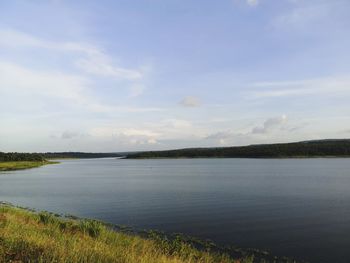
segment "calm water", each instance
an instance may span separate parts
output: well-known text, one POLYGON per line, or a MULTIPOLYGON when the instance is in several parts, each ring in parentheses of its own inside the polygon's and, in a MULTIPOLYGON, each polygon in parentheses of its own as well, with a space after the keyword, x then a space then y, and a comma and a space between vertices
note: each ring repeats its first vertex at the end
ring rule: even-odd
POLYGON ((266 249, 277 255, 293 256, 315 262, 350 262, 350 159, 288 159, 284 160, 226 159, 129 160, 101 159, 64 161, 58 165, 51 165, 36 169, 0 173, 0 200, 7 201, 18 205, 56 212, 101 219, 112 223, 130 225, 138 228, 157 229, 172 232, 183 232, 194 236, 211 239, 221 244, 234 244, 238 246, 266 249))

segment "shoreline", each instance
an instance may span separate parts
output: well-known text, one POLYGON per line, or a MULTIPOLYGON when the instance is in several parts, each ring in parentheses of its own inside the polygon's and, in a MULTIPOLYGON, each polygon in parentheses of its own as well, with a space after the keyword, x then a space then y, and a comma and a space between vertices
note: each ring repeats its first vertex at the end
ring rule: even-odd
MULTIPOLYGON (((31 208, 16 206, 8 202, 0 201, 0 238, 1 236, 1 222, 4 212, 7 209, 13 212, 17 212, 27 215, 25 216, 46 217, 48 221, 56 222, 58 224, 68 223, 78 225, 84 222, 93 222, 106 228, 106 231, 112 232, 112 233, 125 235, 129 238, 138 238, 145 241, 153 241, 157 246, 174 247, 186 247, 189 249, 193 250, 192 253, 206 253, 210 256, 217 259, 226 260, 222 262, 238 262, 255 263, 262 262, 301 263, 306 261, 299 261, 286 257, 280 257, 274 256, 268 252, 263 250, 248 248, 240 248, 233 246, 220 246, 209 240, 205 240, 179 233, 167 233, 156 230, 138 230, 131 227, 112 224, 92 219, 82 218, 70 215, 65 215, 44 211, 38 211, 31 208)), ((221 262, 215 260, 207 262, 221 262)), ((181 249, 174 254, 178 254, 181 250, 181 249)), ((193 262, 203 262, 201 261, 190 261, 193 262)), ((186 260, 178 262, 187 262, 186 260)), ((0 253, 1 251, 1 244, 0 246, 0 253)))

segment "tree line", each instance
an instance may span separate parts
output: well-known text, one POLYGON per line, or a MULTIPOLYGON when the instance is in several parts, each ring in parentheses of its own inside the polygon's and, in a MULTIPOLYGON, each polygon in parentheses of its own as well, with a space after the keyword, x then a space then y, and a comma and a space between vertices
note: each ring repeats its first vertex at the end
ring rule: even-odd
POLYGON ((125 154, 121 153, 95 153, 73 152, 57 152, 35 153, 26 153, 10 152, 8 153, 0 152, 0 162, 24 161, 44 161, 48 159, 52 159, 77 158, 81 159, 84 158, 97 158, 114 157, 118 157, 125 156, 125 154))
POLYGON ((47 152, 42 154, 46 159, 53 159, 76 158, 82 159, 87 158, 100 158, 117 157, 121 157, 126 155, 122 153, 96 153, 76 152, 47 152))
POLYGON ((174 150, 141 152, 127 155, 127 158, 133 159, 134 158, 199 158, 203 157, 232 158, 277 158, 300 157, 325 157, 330 156, 339 157, 350 157, 350 140, 320 140, 318 141, 309 141, 292 143, 274 144, 252 145, 248 146, 230 147, 206 148, 193 148, 174 150))
POLYGON ((10 152, 8 153, 0 152, 0 162, 5 162, 24 161, 45 161, 45 159, 42 154, 36 153, 26 153, 10 152))

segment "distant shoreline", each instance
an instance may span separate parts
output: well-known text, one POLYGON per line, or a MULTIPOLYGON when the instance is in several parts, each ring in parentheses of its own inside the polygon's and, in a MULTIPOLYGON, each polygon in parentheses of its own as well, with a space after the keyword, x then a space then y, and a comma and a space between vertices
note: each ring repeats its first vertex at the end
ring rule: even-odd
POLYGON ((55 152, 33 153, 26 153, 10 152, 8 153, 0 152, 0 162, 23 161, 38 161, 66 159, 88 159, 107 158, 130 159, 167 159, 171 158, 175 159, 212 158, 241 158, 264 159, 289 159, 293 158, 297 159, 312 158, 350 158, 350 139, 326 139, 324 140, 316 140, 286 143, 264 144, 241 146, 188 148, 168 150, 120 152, 55 152))
POLYGON ((143 159, 176 158, 239 158, 270 159, 275 158, 279 159, 302 158, 350 158, 350 139, 344 139, 342 140, 331 140, 309 141, 290 143, 270 144, 252 145, 246 146, 224 147, 200 148, 189 148, 172 150, 158 151, 149 151, 127 154, 125 158, 130 159, 143 159))
POLYGON ((275 159, 281 159, 279 160, 288 159, 331 159, 331 158, 335 159, 339 158, 343 159, 347 159, 350 158, 350 154, 346 156, 296 156, 276 157, 232 157, 212 156, 208 156, 188 157, 131 157, 117 158, 120 159, 138 160, 153 159, 158 159, 156 160, 163 159, 262 159, 260 160, 266 159, 270 159, 268 160, 275 159))

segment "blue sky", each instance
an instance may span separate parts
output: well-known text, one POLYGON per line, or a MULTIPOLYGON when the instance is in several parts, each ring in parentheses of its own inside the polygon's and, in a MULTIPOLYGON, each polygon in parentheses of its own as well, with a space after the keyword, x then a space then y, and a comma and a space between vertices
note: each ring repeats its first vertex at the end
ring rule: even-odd
POLYGON ((350 136, 350 20, 349 16, 350 4, 349 0, 208 0, 72 1, 57 0, 47 1, 29 1, 3 0, 0 4, 0 151, 119 151, 161 149, 203 146, 223 146, 281 142, 328 138, 346 138, 350 136))

